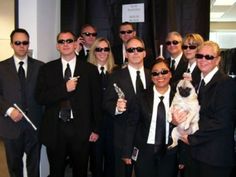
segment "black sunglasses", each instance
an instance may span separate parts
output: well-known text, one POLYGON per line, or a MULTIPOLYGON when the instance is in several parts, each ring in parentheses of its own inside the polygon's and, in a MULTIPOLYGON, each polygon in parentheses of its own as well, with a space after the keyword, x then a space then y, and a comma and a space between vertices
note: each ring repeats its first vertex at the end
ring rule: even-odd
POLYGON ((29 43, 29 41, 15 41, 14 44, 18 46, 22 44, 23 45, 28 45, 29 43))
POLYGON ((134 31, 132 30, 129 30, 125 31, 120 31, 120 34, 130 34, 134 31))
POLYGON ((85 32, 81 33, 87 36, 91 36, 96 37, 97 35, 97 33, 96 33, 85 32))
POLYGON ((166 41, 166 45, 172 45, 170 44, 177 45, 179 44, 179 41, 175 40, 171 41, 166 41))
POLYGON ((69 44, 75 41, 72 39, 67 39, 63 40, 65 39, 61 39, 56 42, 59 44, 65 44, 65 43, 69 44))
POLYGON ((205 58, 207 60, 214 60, 212 59, 217 58, 212 55, 206 55, 200 54, 196 54, 195 57, 197 59, 201 59, 205 58))
POLYGON ((186 45, 182 45, 182 49, 185 50, 187 50, 189 48, 191 50, 193 50, 197 48, 197 46, 193 45, 188 45, 190 46, 186 45))
POLYGON ((133 47, 130 47, 132 48, 128 48, 125 50, 129 53, 134 53, 135 51, 139 52, 143 52, 145 49, 141 47, 135 47, 137 48, 133 47))
POLYGON ((100 52, 104 51, 105 52, 109 52, 110 50, 110 48, 108 47, 102 48, 99 47, 95 48, 95 50, 96 52, 100 52))
POLYGON ((161 75, 165 75, 169 73, 169 70, 162 70, 159 72, 152 72, 151 75, 154 76, 159 76, 161 73, 161 75))

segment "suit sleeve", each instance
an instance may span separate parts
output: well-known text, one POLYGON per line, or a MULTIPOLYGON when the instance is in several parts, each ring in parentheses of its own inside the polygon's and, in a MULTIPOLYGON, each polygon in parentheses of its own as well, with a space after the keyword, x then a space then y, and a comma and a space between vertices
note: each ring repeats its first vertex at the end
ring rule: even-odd
POLYGON ((134 97, 130 102, 129 108, 127 116, 125 131, 126 133, 125 132, 124 142, 125 142, 124 144, 122 157, 125 158, 131 158, 135 141, 135 137, 138 124, 140 116, 140 108, 139 102, 137 97, 134 97))
POLYGON ((98 133, 101 125, 102 117, 102 93, 100 80, 98 71, 96 67, 91 67, 91 72, 89 72, 90 76, 89 75, 90 83, 90 90, 92 101, 93 113, 92 118, 93 116, 92 122, 93 120, 92 127, 92 131, 98 133))
POLYGON ((200 122, 199 129, 195 134, 191 135, 190 134, 188 138, 191 146, 192 145, 193 146, 208 142, 214 139, 215 138, 223 135, 230 136, 231 132, 229 131, 232 130, 231 126, 234 126, 235 122, 236 101, 236 88, 235 81, 231 80, 224 80, 224 81, 220 83, 216 86, 215 91, 213 95, 210 99, 211 101, 209 105, 205 105, 205 107, 201 107, 200 114, 200 122))

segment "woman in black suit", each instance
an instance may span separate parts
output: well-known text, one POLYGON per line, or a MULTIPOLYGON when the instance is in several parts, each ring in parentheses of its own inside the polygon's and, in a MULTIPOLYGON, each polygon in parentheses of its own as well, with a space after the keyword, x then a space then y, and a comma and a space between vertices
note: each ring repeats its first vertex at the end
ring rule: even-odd
MULTIPOLYGON (((113 123, 112 119, 104 113, 103 121, 100 128, 101 130, 100 136, 98 140, 95 144, 91 144, 90 165, 90 169, 94 177, 114 177, 114 165, 113 142, 113 123)), ((105 38, 97 38, 93 44, 90 49, 88 62, 89 62, 97 66, 100 75, 101 80, 103 95, 106 90, 109 76, 113 71, 116 67, 114 63, 114 60, 109 41, 105 38)))
POLYGON ((167 146, 171 144, 172 140, 171 140, 170 136, 173 126, 171 123, 167 122, 167 118, 170 104, 173 98, 174 93, 169 84, 172 75, 167 61, 160 58, 154 62, 152 69, 152 74, 151 79, 154 84, 155 85, 139 95, 138 96, 137 100, 133 101, 128 109, 129 109, 129 115, 127 121, 127 125, 125 141, 125 145, 123 153, 123 161, 127 164, 134 163, 134 168, 136 177, 176 177, 178 172, 177 157, 177 147, 171 149, 167 149, 167 146), (158 109, 159 105, 164 103, 165 111, 158 109), (161 111, 164 114, 161 121, 159 114, 161 111), (132 158, 135 161, 131 161, 132 158))
POLYGON ((201 35, 196 33, 190 33, 186 35, 183 40, 183 46, 182 44, 183 53, 185 57, 188 61, 188 65, 187 70, 183 75, 184 78, 192 81, 193 85, 196 86, 199 82, 201 77, 200 76, 201 71, 199 69, 197 66, 196 61, 195 55, 197 51, 197 47, 201 45, 204 41, 201 35))
MULTIPOLYGON (((220 55, 220 49, 217 43, 210 41, 206 41, 199 47, 195 56, 197 60, 197 65, 201 72, 201 82, 203 86, 199 87, 198 94, 198 98, 201 106, 200 113, 199 130, 192 135, 183 135, 182 140, 186 143, 190 145, 192 162, 189 177, 229 177, 235 161, 234 150, 234 138, 236 101, 236 86, 235 81, 221 72, 218 67, 221 58, 220 55)), ((181 122, 182 120, 175 117, 174 121, 181 122)))

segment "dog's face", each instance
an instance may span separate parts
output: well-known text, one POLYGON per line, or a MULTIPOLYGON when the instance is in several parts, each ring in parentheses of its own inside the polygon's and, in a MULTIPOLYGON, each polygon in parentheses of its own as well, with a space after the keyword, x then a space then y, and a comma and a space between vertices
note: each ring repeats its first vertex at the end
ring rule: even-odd
POLYGON ((179 92, 179 95, 183 97, 188 97, 193 93, 191 92, 195 92, 194 88, 190 81, 186 80, 182 80, 178 83, 177 88, 177 92, 179 92))

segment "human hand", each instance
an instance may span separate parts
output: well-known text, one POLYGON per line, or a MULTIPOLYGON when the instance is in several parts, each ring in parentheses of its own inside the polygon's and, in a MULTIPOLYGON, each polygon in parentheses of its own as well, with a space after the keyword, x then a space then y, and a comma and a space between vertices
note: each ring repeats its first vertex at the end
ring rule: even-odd
POLYGON ((191 73, 189 73, 185 72, 184 74, 183 72, 183 79, 190 81, 192 81, 192 78, 191 73))
POLYGON ((18 110, 14 108, 10 115, 10 118, 15 122, 19 122, 23 117, 23 116, 18 110))
POLYGON ((90 135, 89 140, 89 142, 96 142, 98 140, 99 136, 97 133, 92 132, 90 135))
POLYGON ((78 79, 71 78, 73 79, 68 80, 66 83, 67 92, 71 92, 75 90, 78 82, 77 83, 78 79))
POLYGON ((131 165, 132 164, 132 160, 129 158, 122 158, 122 161, 127 165, 131 165))
POLYGON ((77 42, 77 46, 76 50, 78 53, 83 49, 83 45, 85 41, 84 41, 83 37, 79 36, 81 37, 78 37, 77 41, 75 42, 77 42))
POLYGON ((120 98, 117 100, 117 102, 116 106, 118 111, 121 112, 127 111, 126 110, 126 106, 127 100, 120 98))
POLYGON ((171 111, 172 117, 172 121, 171 123, 175 124, 173 125, 178 125, 183 122, 187 119, 187 114, 188 114, 187 112, 182 110, 183 109, 178 109, 174 107, 173 108, 171 111))

